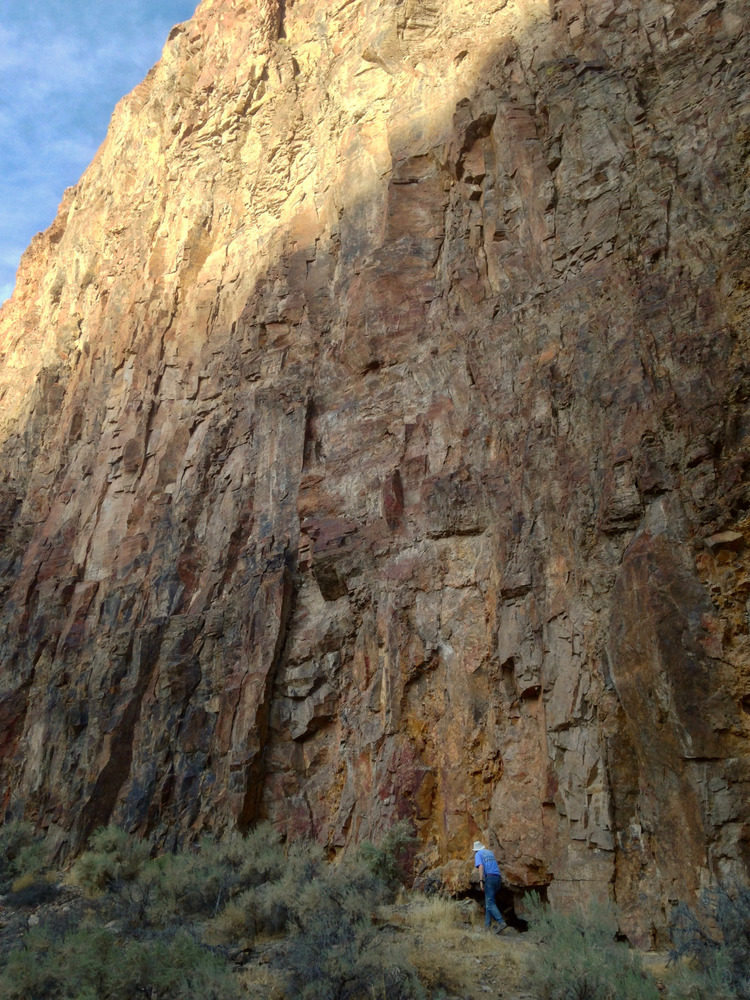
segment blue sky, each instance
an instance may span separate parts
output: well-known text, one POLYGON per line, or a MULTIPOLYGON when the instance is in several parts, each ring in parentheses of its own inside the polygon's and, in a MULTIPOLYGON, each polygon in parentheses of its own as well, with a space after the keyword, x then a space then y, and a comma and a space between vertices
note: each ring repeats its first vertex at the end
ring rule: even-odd
POLYGON ((0 302, 11 294, 19 258, 35 233, 46 228, 53 220, 65 187, 77 182, 103 140, 115 103, 141 81, 158 58, 172 26, 191 17, 199 0, 0 0, 0 302))

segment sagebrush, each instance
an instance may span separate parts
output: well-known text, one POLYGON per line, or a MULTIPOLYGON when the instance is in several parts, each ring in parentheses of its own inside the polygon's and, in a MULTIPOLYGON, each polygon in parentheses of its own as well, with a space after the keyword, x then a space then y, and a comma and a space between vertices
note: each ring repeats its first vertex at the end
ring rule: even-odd
POLYGON ((47 1000, 131 1000, 140 995, 155 1000, 239 1000, 240 993, 224 962, 183 932, 169 938, 146 938, 122 942, 111 929, 85 925, 78 929, 60 936, 43 928, 33 928, 26 936, 22 947, 11 952, 0 976, 0 995, 8 1000, 27 1000, 38 997, 47 1000))
POLYGON ((289 920, 294 929, 286 953, 289 994, 303 1000, 422 1000, 425 994, 405 950, 394 946, 372 922, 373 911, 389 892, 389 887, 373 873, 372 869, 360 861, 324 867, 306 879, 297 876, 290 885, 289 920))
POLYGON ((358 857, 385 886, 392 891, 408 882, 413 864, 414 852, 417 841, 411 823, 402 819, 389 829, 378 844, 371 841, 365 841, 359 846, 358 857))
POLYGON ((625 943, 616 940, 618 923, 615 908, 610 905, 596 905, 585 912, 580 908, 569 914, 554 913, 535 896, 530 901, 530 937, 537 947, 526 971, 527 985, 532 996, 538 1000, 658 1000, 659 993, 653 978, 644 970, 638 953, 631 951, 625 943))
MULTIPOLYGON (((210 837, 166 855, 152 857, 151 846, 112 826, 97 830, 70 871, 69 883, 82 889, 78 908, 54 909, 5 951, 0 983, 0 996, 9 1000, 128 1000, 141 996, 159 1000, 232 1000, 242 994, 230 955, 250 949, 259 935, 279 938, 285 961, 279 975, 292 996, 307 1000, 422 1000, 424 992, 404 950, 395 947, 373 923, 373 912, 392 892, 402 874, 404 848, 411 834, 401 825, 361 859, 331 865, 320 845, 302 840, 285 846, 271 824, 261 824, 246 836, 210 837)), ((5 846, 2 874, 7 886, 39 840, 28 825, 1 828, 5 846)), ((12 905, 23 906, 23 892, 36 907, 59 890, 29 874, 19 892, 6 897, 12 905)))
POLYGON ((683 903, 676 907, 671 919, 671 934, 673 942, 671 958, 676 970, 668 986, 669 1000, 750 1000, 750 889, 736 884, 728 887, 720 885, 702 894, 697 913, 683 903))
POLYGON ((48 867, 50 862, 49 853, 44 837, 36 831, 32 824, 22 821, 12 821, 0 827, 0 893, 12 888, 17 891, 35 882, 48 867))

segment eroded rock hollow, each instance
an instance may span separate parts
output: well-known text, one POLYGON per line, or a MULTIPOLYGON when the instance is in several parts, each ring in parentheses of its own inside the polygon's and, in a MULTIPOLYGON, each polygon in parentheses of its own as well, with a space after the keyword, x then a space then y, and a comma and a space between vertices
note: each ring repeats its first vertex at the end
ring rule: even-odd
POLYGON ((490 838, 512 885, 544 887, 554 905, 614 894, 632 941, 655 940, 673 904, 717 880, 747 879, 750 856, 749 654, 750 536, 748 379, 750 86, 746 3, 741 0, 338 0, 204 0, 192 20, 173 29, 159 64, 116 110, 106 142, 46 233, 37 236, 23 259, 14 296, 0 312, 0 656, 0 783, 4 817, 31 817, 69 851, 110 820, 168 845, 207 829, 246 828, 260 817, 343 850, 405 815, 417 825, 425 871, 467 856, 474 837, 490 838))

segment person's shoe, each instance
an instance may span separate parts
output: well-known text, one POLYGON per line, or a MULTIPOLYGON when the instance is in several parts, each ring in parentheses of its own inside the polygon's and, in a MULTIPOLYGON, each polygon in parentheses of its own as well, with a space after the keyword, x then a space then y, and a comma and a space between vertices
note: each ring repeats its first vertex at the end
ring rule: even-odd
POLYGON ((504 922, 496 926, 495 932, 498 936, 502 935, 505 930, 507 929, 508 925, 504 922))

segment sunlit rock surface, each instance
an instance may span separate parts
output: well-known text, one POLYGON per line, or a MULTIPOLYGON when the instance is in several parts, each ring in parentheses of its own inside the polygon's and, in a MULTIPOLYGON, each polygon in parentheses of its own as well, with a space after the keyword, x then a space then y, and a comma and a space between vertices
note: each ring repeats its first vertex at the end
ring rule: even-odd
POLYGON ((343 850, 406 815, 418 829, 423 873, 465 858, 475 837, 489 838, 512 885, 544 887, 555 905, 614 894, 633 942, 658 940, 672 904, 716 880, 746 879, 750 854, 749 653, 750 537, 748 381, 750 84, 745 2, 434 0, 205 0, 192 20, 172 30, 160 63, 116 110, 107 141, 47 232, 36 237, 23 260, 15 294, 0 314, 0 784, 5 817, 25 815, 51 831, 65 853, 108 820, 168 844, 204 831, 248 826, 259 816, 343 850))

